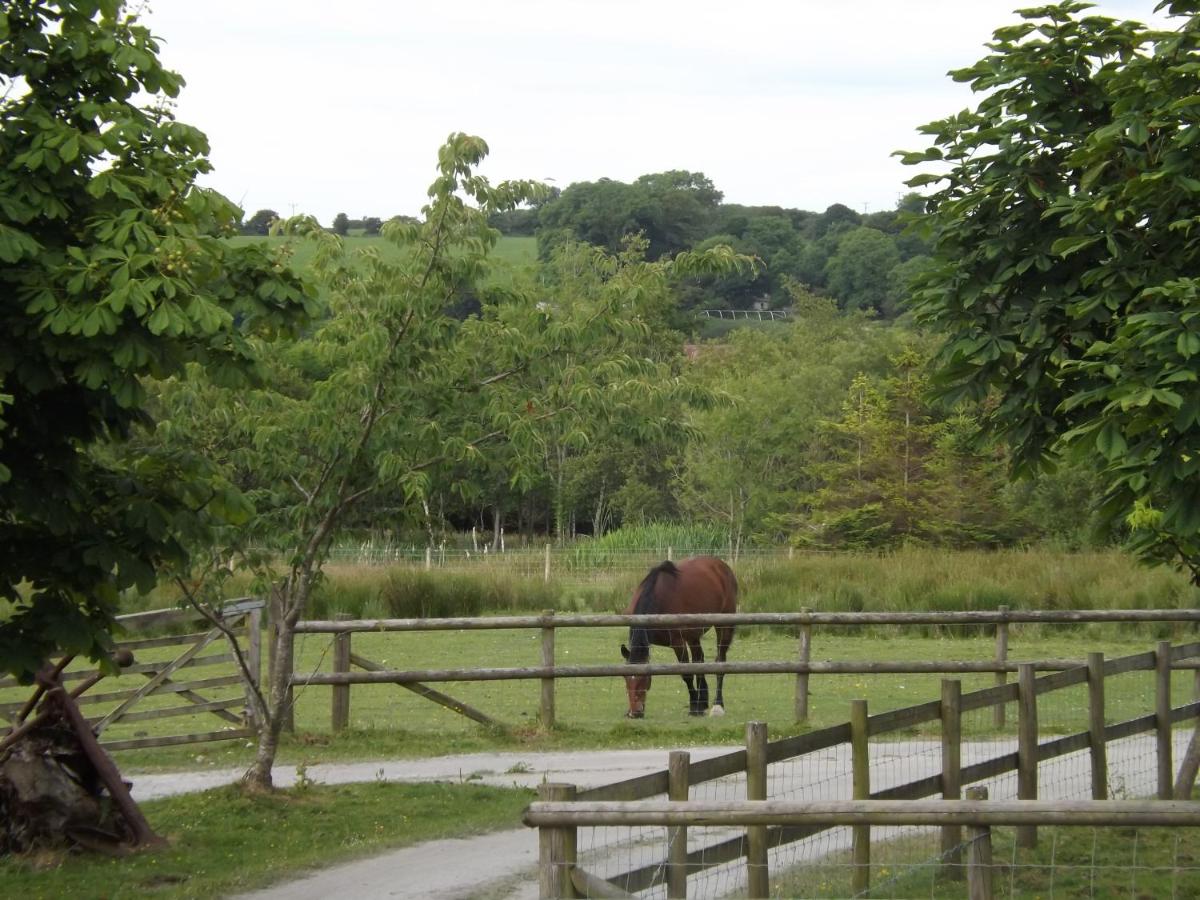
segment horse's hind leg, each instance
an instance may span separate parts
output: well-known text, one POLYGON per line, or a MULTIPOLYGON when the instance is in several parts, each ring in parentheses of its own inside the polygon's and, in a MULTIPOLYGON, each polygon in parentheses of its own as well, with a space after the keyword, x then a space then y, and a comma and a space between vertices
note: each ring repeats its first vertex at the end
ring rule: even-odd
MULTIPOLYGON (((692 715, 704 715, 709 706, 709 693, 707 680, 705 674, 698 674, 696 678, 697 686, 696 695, 690 710, 692 715)), ((689 639, 689 644, 691 651, 692 663, 704 663, 704 652, 698 635, 689 639)))
MULTIPOLYGON (((697 702, 697 693, 693 683, 693 676, 686 674, 680 675, 687 687, 689 698, 689 711, 694 715, 697 702)), ((686 646, 681 643, 678 644, 673 644, 672 647, 677 657, 677 661, 681 663, 688 663, 688 655, 686 646)))
MULTIPOLYGON (((727 653, 732 641, 734 633, 733 627, 727 626, 721 626, 716 629, 717 647, 716 662, 721 663, 726 662, 727 653)), ((716 692, 714 708, 719 707, 723 709, 724 705, 723 696, 723 673, 718 673, 716 677, 716 692)))

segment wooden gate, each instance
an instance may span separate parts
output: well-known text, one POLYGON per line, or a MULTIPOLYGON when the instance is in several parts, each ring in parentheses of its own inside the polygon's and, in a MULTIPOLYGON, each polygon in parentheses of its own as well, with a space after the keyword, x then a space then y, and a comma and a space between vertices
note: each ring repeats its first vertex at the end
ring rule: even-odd
MULTIPOLYGON (((132 652, 135 660, 117 675, 104 678, 99 687, 81 694, 76 701, 88 716, 105 749, 112 751, 252 738, 257 734, 247 697, 248 687, 222 632, 193 610, 171 609, 121 616, 116 619, 130 637, 115 646, 132 652), (198 679, 190 669, 209 669, 198 679), (182 629, 186 633, 166 634, 162 631, 182 629)), ((255 685, 259 677, 263 600, 246 598, 226 603, 219 611, 224 624, 235 633, 255 685)), ((0 681, 0 718, 13 722, 31 690, 8 677, 0 681)), ((63 677, 64 685, 81 682, 96 674, 95 670, 69 666, 63 677)))

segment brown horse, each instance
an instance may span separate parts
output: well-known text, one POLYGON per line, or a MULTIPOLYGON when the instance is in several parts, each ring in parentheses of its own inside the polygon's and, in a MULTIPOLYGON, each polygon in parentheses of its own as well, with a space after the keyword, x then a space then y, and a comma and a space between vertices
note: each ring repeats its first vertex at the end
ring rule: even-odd
MULTIPOLYGON (((737 582, 730 567, 717 558, 704 556, 687 559, 677 564, 666 561, 654 567, 639 585, 625 614, 703 614, 736 612, 737 582)), ((622 656, 631 664, 649 663, 649 652, 651 644, 672 647, 680 663, 687 663, 689 648, 692 662, 704 662, 704 655, 700 639, 710 626, 648 628, 634 625, 630 627, 629 647, 621 645, 622 656)), ((646 695, 651 683, 651 675, 625 675, 629 706, 627 718, 644 717, 646 695)), ((690 715, 704 715, 709 705, 708 684, 704 674, 681 676, 688 689, 690 715)), ((717 652, 716 662, 724 662, 735 631, 732 624, 715 627, 717 652)), ((723 714, 723 674, 718 674, 713 715, 723 714)))

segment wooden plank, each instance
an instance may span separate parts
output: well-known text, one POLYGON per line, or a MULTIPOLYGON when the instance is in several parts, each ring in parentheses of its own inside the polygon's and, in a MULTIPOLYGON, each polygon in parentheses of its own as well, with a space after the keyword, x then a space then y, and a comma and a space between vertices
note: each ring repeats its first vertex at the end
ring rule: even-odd
POLYGON ((1155 654, 1152 650, 1106 661, 1105 666, 1105 676, 1110 677, 1132 671, 1155 669, 1155 654))
POLYGON ((1090 745, 1090 732, 1079 732, 1069 735, 1060 737, 1040 743, 1037 747, 1037 758, 1039 762, 1047 761, 1070 753, 1088 749, 1090 745))
MULTIPOLYGON (((1017 780, 1018 798, 1022 800, 1036 800, 1038 795, 1038 720, 1036 679, 1032 666, 1022 665, 1018 674, 1018 757, 1017 780)), ((1035 826, 1023 825, 1016 828, 1015 843, 1018 848, 1034 848, 1037 842, 1037 831, 1035 826)))
MULTIPOLYGON (((350 685, 333 686, 331 693, 331 729, 335 734, 348 728, 350 713, 350 685)), ((351 667, 351 634, 347 632, 340 632, 334 635, 332 664, 334 672, 349 672, 351 667)))
MULTIPOLYGON (((177 706, 151 710, 129 712, 121 719, 125 723, 191 715, 243 707, 244 699, 240 697, 211 701, 183 706, 177 706)), ((242 721, 237 716, 234 721, 242 721)))
POLYGON ((615 900, 636 900, 636 895, 624 891, 616 885, 599 877, 589 873, 577 865, 570 868, 570 877, 578 896, 592 898, 615 898, 615 900))
MULTIPOLYGON (((766 756, 767 726, 765 722, 746 722, 746 800, 751 801, 765 801, 767 797, 767 760, 766 756)), ((765 826, 746 826, 746 847, 747 887, 749 898, 766 898, 770 896, 767 834, 765 826)))
MULTIPOLYGON (((230 675, 184 682, 165 682, 156 692, 157 694, 178 693, 182 695, 196 690, 242 683, 240 675, 230 675)), ((132 697, 138 689, 129 689, 111 692, 92 694, 84 694, 76 700, 77 705, 90 704, 109 703, 132 697)), ((207 698, 199 697, 198 702, 207 702, 207 698)))
MULTIPOLYGON (((1007 622, 1007 616, 1010 611, 1008 605, 1000 605, 999 612, 1004 618, 996 624, 996 642, 994 658, 998 665, 1006 665, 1008 661, 1009 630, 1007 622)), ((998 730, 1004 729, 1006 716, 1006 703, 1003 699, 993 704, 993 727, 998 730)), ((1007 671, 998 671, 995 675, 995 686, 1002 687, 1007 683, 1007 671)))
MULTIPOLYGON (((455 712, 489 727, 500 729, 504 728, 503 724, 462 701, 419 683, 413 684, 406 683, 399 686, 455 712)), ((384 666, 351 652, 349 659, 352 664, 369 671, 383 670, 384 666)))
POLYGON ((1200 715, 1200 701, 1194 701, 1190 703, 1171 709, 1171 722, 1174 724, 1195 718, 1200 715))
POLYGON ((904 800, 923 799, 942 792, 942 779, 940 774, 935 774, 915 781, 895 786, 872 793, 869 799, 878 800, 904 800))
POLYGON ((176 670, 180 669, 213 641, 222 636, 220 630, 214 628, 188 650, 175 659, 167 663, 149 679, 147 683, 135 691, 133 696, 123 701, 94 726, 95 733, 99 735, 110 725, 120 720, 124 713, 140 700, 154 693, 176 670))
MULTIPOLYGON (((234 656, 229 652, 201 657, 191 658, 176 668, 199 668, 225 664, 234 662, 234 656)), ((120 677, 135 674, 156 674, 170 661, 164 660, 159 662, 145 663, 136 663, 121 669, 119 673, 120 677)), ((97 670, 91 669, 64 673, 62 679, 64 683, 84 680, 94 674, 97 670)))
POLYGON ((1073 668, 1061 671, 1035 679, 1035 689, 1038 694, 1043 694, 1066 688, 1071 686, 1085 684, 1087 680, 1087 674, 1086 661, 1073 668))
MULTIPOLYGON (((855 800, 864 800, 870 798, 870 774, 868 728, 868 707, 866 698, 851 701, 850 719, 852 764, 852 792, 855 800)), ((870 824, 860 824, 853 827, 851 852, 852 860, 851 885, 855 896, 864 896, 870 887, 870 824)))
POLYGON ((745 771, 747 763, 745 748, 692 763, 689 775, 690 782, 694 785, 724 777, 745 771))
POLYGON ((1092 800, 1103 800, 1108 798, 1107 781, 1107 750, 1104 738, 1105 726, 1105 691, 1104 654, 1100 652, 1091 652, 1088 657, 1089 717, 1089 740, 1092 800))
POLYGON ((186 634, 120 641, 115 644, 116 649, 128 649, 134 652, 144 649, 168 646, 173 646, 193 643, 204 636, 208 631, 190 632, 186 634))
POLYGON ((243 728, 222 731, 136 739, 101 742, 101 747, 108 751, 113 751, 150 748, 238 739, 252 738, 257 735, 253 729, 243 728))
MULTIPOLYGON (((968 896, 969 900, 993 900, 993 880, 991 834, 989 826, 972 824, 967 826, 968 855, 967 868, 968 896)), ((968 799, 975 801, 986 801, 988 794, 987 786, 976 786, 968 789, 968 799)))
MULTIPOLYGON (((668 900, 686 900, 688 871, 687 866, 687 826, 669 826, 667 832, 667 892, 668 900)), ((672 751, 669 756, 668 773, 668 800, 686 802, 690 797, 689 769, 690 765, 690 754, 686 751, 672 751)))
POLYGON ((975 691, 964 694, 962 698, 962 711, 966 712, 1016 701, 1018 697, 1018 685, 1014 682, 975 691))
MULTIPOLYGON (((851 626, 880 625, 933 625, 1019 623, 1071 624, 1079 623, 1200 622, 1200 609, 1169 609, 1165 610, 1021 610, 1001 614, 995 611, 750 613, 666 615, 583 614, 555 615, 555 627, 663 627, 733 625, 799 626, 805 624, 851 626)), ((543 627, 544 616, 489 616, 485 617, 467 617, 349 620, 344 623, 332 620, 307 620, 296 623, 296 633, 335 633, 345 627, 354 632, 521 629, 543 627)))
POLYGON ((890 711, 872 716, 868 721, 868 735, 874 736, 912 727, 927 722, 937 720, 940 714, 940 700, 890 711))
MULTIPOLYGON (((539 718, 542 729, 554 729, 556 717, 555 704, 555 688, 556 680, 552 678, 543 678, 540 682, 539 711, 539 718)), ((541 628, 541 663, 543 667, 553 669, 555 665, 555 629, 552 623, 541 628)), ((543 614, 544 618, 552 622, 554 617, 554 610, 545 610, 543 614)))
MULTIPOLYGON (((798 723, 807 722, 808 716, 809 684, 809 673, 796 673, 794 692, 794 720, 798 723)), ((798 646, 798 661, 805 664, 811 661, 812 624, 807 622, 799 625, 798 646)), ((801 609, 802 614, 812 611, 806 607, 801 609)))
POLYGON ((1171 670, 1170 666, 1172 649, 1169 641, 1158 642, 1156 654, 1155 703, 1156 762, 1158 797, 1163 800, 1171 800, 1173 796, 1174 773, 1173 766, 1171 716, 1171 670))
POLYGON ((953 801, 935 800, 749 801, 696 801, 685 803, 666 801, 604 802, 534 802, 527 807, 521 820, 528 826, 666 826, 737 827, 751 825, 937 825, 948 824, 1113 826, 1200 827, 1200 803, 1189 801, 1138 800, 1117 802, 1084 800, 1036 800, 953 801))
MULTIPOLYGON (((955 800, 961 798, 961 681, 945 678, 941 683, 940 713, 941 725, 941 792, 944 799, 955 800)), ((941 865, 953 879, 961 876, 961 853, 959 849, 962 841, 962 826, 946 825, 941 828, 941 865)))
POLYGON ((807 733, 774 741, 768 745, 768 762, 775 762, 826 749, 850 741, 850 728, 847 722, 807 733))
POLYGON ((961 780, 964 785, 992 778, 1018 769, 1019 762, 1017 752, 1006 753, 982 762, 963 767, 961 774, 961 780))
POLYGON ((1156 714, 1149 714, 1137 718, 1106 726, 1105 731, 1105 740, 1110 742, 1155 729, 1156 724, 1156 714))
MULTIPOLYGON (((173 608, 136 613, 117 617, 116 621, 126 632, 139 632, 178 623, 205 621, 203 617, 192 608, 173 608)), ((227 621, 231 621, 254 609, 261 609, 265 602, 259 598, 246 597, 228 601, 220 607, 219 614, 227 621)))
POLYGON ((579 791, 578 798, 590 801, 624 801, 639 800, 664 794, 669 791, 669 779, 668 772, 664 770, 613 783, 579 791))

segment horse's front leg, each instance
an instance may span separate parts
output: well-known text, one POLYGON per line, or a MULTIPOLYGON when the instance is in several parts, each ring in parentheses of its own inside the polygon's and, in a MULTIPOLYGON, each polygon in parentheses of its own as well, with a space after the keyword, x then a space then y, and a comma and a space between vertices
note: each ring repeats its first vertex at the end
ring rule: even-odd
MULTIPOLYGON (((680 675, 687 687, 689 698, 689 710, 690 714, 695 715, 698 700, 697 693, 693 683, 693 676, 686 674, 680 675)), ((671 645, 680 663, 688 663, 688 658, 687 648, 684 644, 680 643, 671 645)))
MULTIPOLYGON (((709 693, 707 680, 705 674, 697 674, 696 679, 696 689, 690 711, 692 715, 704 715, 708 709, 709 701, 709 693)), ((695 663, 704 663, 704 652, 698 635, 688 640, 691 652, 691 661, 695 663)))
MULTIPOLYGON (((724 626, 716 629, 717 645, 716 662, 721 663, 726 662, 728 650, 732 642, 734 630, 730 627, 724 626)), ((712 711, 713 715, 720 715, 724 713, 723 689, 723 673, 718 673, 716 677, 716 696, 712 711)))

